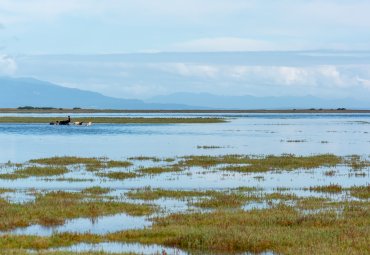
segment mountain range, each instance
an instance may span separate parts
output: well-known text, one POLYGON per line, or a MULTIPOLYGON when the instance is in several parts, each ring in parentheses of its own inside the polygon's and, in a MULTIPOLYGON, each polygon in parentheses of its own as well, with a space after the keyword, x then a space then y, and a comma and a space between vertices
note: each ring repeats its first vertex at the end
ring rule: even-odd
POLYGON ((359 109, 370 109, 370 101, 361 101, 349 98, 339 99, 324 99, 312 96, 296 97, 291 96, 277 97, 257 97, 248 95, 234 96, 215 95, 206 93, 176 93, 168 95, 155 96, 144 101, 140 100, 109 97, 96 92, 64 87, 52 83, 31 78, 22 78, 0 77, 0 108, 16 108, 22 106, 44 107, 67 108, 73 108, 75 107, 93 109, 122 109, 155 110, 160 109, 167 110, 171 109, 176 110, 207 109, 300 109, 319 108, 334 109, 338 108, 359 109))
POLYGON ((16 108, 22 106, 44 107, 67 108, 73 108, 75 107, 91 109, 167 109, 189 109, 189 107, 184 105, 174 104, 146 103, 140 100, 126 99, 116 98, 105 96, 99 93, 60 86, 52 83, 30 78, 18 78, 0 77, 0 108, 16 108))

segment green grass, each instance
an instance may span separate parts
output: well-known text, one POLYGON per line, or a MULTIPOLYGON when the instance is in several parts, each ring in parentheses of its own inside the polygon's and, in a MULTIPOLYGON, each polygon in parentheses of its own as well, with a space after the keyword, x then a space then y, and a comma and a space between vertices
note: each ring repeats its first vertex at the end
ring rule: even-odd
MULTIPOLYGON (((0 238, 0 250, 11 249, 34 249, 39 250, 54 247, 67 246, 83 242, 89 243, 110 242, 136 242, 144 244, 156 244, 179 248, 188 251, 214 254, 251 252, 252 253, 271 252, 279 254, 369 254, 370 248, 368 244, 370 239, 369 227, 370 221, 370 202, 345 201, 333 203, 321 198, 298 198, 297 201, 305 202, 298 206, 289 206, 282 204, 278 204, 267 209, 254 209, 247 212, 236 208, 232 210, 226 210, 221 206, 215 206, 216 210, 209 212, 177 213, 162 217, 155 218, 152 227, 144 229, 124 231, 103 235, 63 233, 64 234, 54 234, 49 237, 5 235, 0 238), (319 209, 314 214, 299 209, 319 209)), ((72 199, 80 194, 68 194, 63 194, 64 199, 72 199)), ((49 198, 55 200, 54 195, 49 198)))
POLYGON ((109 188, 105 188, 97 186, 93 186, 95 187, 90 187, 83 190, 83 191, 81 192, 90 194, 95 195, 100 195, 105 194, 111 191, 111 189, 109 188))
POLYGON ((255 188, 241 188, 230 190, 223 191, 207 190, 175 190, 157 189, 153 189, 149 187, 146 187, 141 189, 132 190, 126 193, 127 197, 131 199, 154 200, 164 198, 185 199, 189 199, 189 204, 190 205, 206 209, 207 208, 232 208, 239 207, 249 201, 261 201, 261 196, 250 193, 258 190, 255 188), (193 199, 196 198, 195 201, 190 201, 190 199, 193 199))
POLYGON ((332 185, 322 186, 317 186, 306 188, 303 190, 308 190, 316 192, 331 193, 340 193, 344 191, 349 191, 350 195, 354 197, 362 199, 370 199, 370 185, 364 186, 353 186, 348 188, 344 188, 339 185, 335 184, 330 184, 332 185))
POLYGON ((209 198, 202 198, 197 201, 193 202, 191 202, 191 205, 202 208, 237 208, 243 206, 248 201, 258 201, 261 199, 257 196, 253 195, 247 195, 242 193, 236 192, 225 193, 221 192, 216 192, 209 198))
POLYGON ((298 198, 295 194, 291 193, 286 193, 276 192, 272 192, 274 193, 265 194, 263 198, 267 200, 280 200, 284 201, 291 200, 297 200, 298 198))
POLYGON ((91 157, 93 158, 82 157, 68 156, 65 156, 61 157, 53 157, 47 158, 33 159, 28 162, 33 163, 34 163, 46 165, 65 165, 63 166, 72 165, 83 164, 87 165, 92 164, 100 164, 102 159, 91 157))
POLYGON ((346 157, 346 163, 350 166, 355 170, 359 170, 370 167, 370 161, 367 160, 362 158, 361 156, 357 155, 353 155, 346 157))
POLYGON ((14 189, 0 188, 0 194, 10 192, 14 192, 15 190, 14 189))
POLYGON ((306 190, 317 192, 332 193, 340 193, 344 190, 340 185, 334 184, 329 184, 331 185, 321 186, 316 186, 310 187, 307 189, 306 190))
POLYGON ((290 154, 277 156, 272 155, 264 156, 232 155, 216 156, 190 156, 184 157, 182 161, 179 162, 179 165, 187 167, 198 166, 206 168, 209 167, 226 164, 227 166, 222 167, 222 170, 228 171, 247 172, 264 172, 274 170, 292 170, 301 168, 308 169, 316 168, 324 166, 335 166, 343 162, 342 158, 331 154, 325 154, 309 156, 297 156, 290 154))
POLYGON ((137 156, 135 157, 131 157, 127 158, 130 160, 145 161, 150 161, 157 162, 161 161, 161 159, 157 157, 143 156, 137 156))
POLYGON ((368 186, 354 186, 350 188, 349 187, 350 193, 351 195, 357 198, 364 199, 370 199, 370 185, 366 185, 368 186))
POLYGON ((122 180, 126 179, 139 177, 140 175, 134 172, 110 172, 106 173, 98 173, 97 175, 101 177, 106 177, 112 179, 118 180, 122 180))
POLYGON ((152 228, 143 230, 133 230, 110 234, 108 238, 115 241, 132 241, 139 240, 143 243, 157 243, 192 250, 197 250, 217 253, 238 252, 250 252, 257 253, 269 251, 279 254, 366 254, 370 253, 369 240, 370 211, 369 205, 358 206, 347 203, 340 218, 335 211, 328 211, 312 214, 301 213, 292 207, 279 205, 269 209, 245 211, 239 210, 219 210, 209 213, 175 214, 162 218, 157 218, 152 228))
POLYGON ((104 215, 109 215, 119 213, 126 213, 130 215, 149 215, 153 213, 155 209, 153 206, 148 205, 134 204, 111 201, 107 202, 101 198, 85 193, 78 193, 60 192, 51 192, 44 194, 36 194, 36 197, 35 201, 22 204, 9 203, 9 202, 0 199, 0 230, 6 230, 13 229, 17 227, 23 227, 35 224, 40 224, 46 226, 63 224, 65 220, 74 218, 83 217, 95 218, 104 215))
POLYGON ((125 168, 133 165, 131 162, 127 161, 123 161, 109 160, 109 162, 108 160, 104 166, 106 168, 125 168))
POLYGON ((128 161, 124 161, 110 160, 104 156, 99 158, 93 157, 90 158, 86 157, 63 156, 65 157, 54 157, 37 159, 33 159, 28 162, 35 163, 45 165, 59 165, 63 166, 74 165, 85 165, 87 171, 98 171, 107 168, 125 168, 133 165, 128 161))
POLYGON ((169 165, 171 166, 155 167, 147 167, 139 168, 137 171, 143 174, 151 174, 149 175, 155 174, 159 174, 169 172, 179 172, 183 170, 178 166, 176 165, 173 166, 169 165))
POLYGON ((210 195, 215 193, 215 191, 210 191, 188 190, 173 190, 157 189, 153 189, 149 187, 147 187, 140 189, 132 190, 126 193, 127 197, 131 199, 152 200, 154 200, 162 198, 171 198, 182 199, 188 197, 194 197, 205 196, 210 195))
MULTIPOLYGON (((226 122, 226 119, 222 118, 202 118, 198 117, 194 118, 152 118, 132 117, 134 118, 122 117, 113 118, 107 117, 81 117, 75 118, 72 116, 71 122, 82 122, 86 123, 88 122, 104 124, 191 124, 214 123, 219 123, 226 122)), ((0 123, 48 123, 57 121, 63 118, 47 117, 0 117, 0 123)))
POLYGON ((52 166, 48 167, 30 166, 29 167, 18 169, 11 173, 8 173, 0 174, 0 179, 16 179, 32 177, 32 176, 37 177, 42 177, 53 176, 62 175, 69 172, 68 168, 62 167, 56 167, 52 166))

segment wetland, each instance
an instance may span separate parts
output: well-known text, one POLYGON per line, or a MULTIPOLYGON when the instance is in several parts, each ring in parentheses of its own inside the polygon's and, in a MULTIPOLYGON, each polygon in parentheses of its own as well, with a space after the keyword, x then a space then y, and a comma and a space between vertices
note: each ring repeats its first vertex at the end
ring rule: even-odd
POLYGON ((0 254, 316 254, 368 254, 370 238, 370 137, 369 133, 370 113, 287 113, 163 112, 144 113, 140 112, 76 112, 76 119, 114 119, 108 122, 96 122, 88 127, 47 125, 52 119, 63 118, 65 113, 0 113, 0 118, 25 118, 32 121, 0 121, 0 254))

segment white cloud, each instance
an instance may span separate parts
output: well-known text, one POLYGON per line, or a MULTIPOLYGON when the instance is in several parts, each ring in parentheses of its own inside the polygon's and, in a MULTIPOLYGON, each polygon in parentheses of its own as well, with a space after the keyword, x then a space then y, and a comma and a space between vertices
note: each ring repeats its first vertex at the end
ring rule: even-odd
POLYGON ((240 95, 244 94, 265 95, 306 95, 310 94, 320 96, 366 97, 370 92, 370 63, 362 53, 354 52, 353 55, 349 52, 347 57, 340 54, 336 57, 324 58, 319 54, 317 58, 313 55, 306 60, 300 60, 297 54, 286 53, 290 58, 279 57, 278 60, 275 54, 264 53, 260 56, 271 60, 260 64, 254 64, 256 53, 244 54, 241 59, 251 59, 245 62, 233 59, 234 53, 210 54, 170 54, 166 53, 156 54, 148 54, 146 61, 144 56, 140 54, 137 60, 132 55, 102 56, 91 56, 59 57, 55 56, 45 57, 30 56, 16 58, 18 67, 15 75, 22 76, 31 76, 68 86, 97 91, 107 95, 126 98, 142 98, 162 94, 177 92, 206 92, 218 94, 240 95), (359 59, 361 63, 351 64, 359 59), (327 64, 333 61, 337 64, 327 64), (213 56, 222 56, 217 59, 213 56), (295 60, 292 64, 291 57, 295 60), (312 60, 318 58, 317 62, 312 60))
POLYGON ((182 76, 191 77, 192 77, 215 78, 217 78, 216 77, 220 71, 218 67, 216 66, 209 65, 203 64, 197 64, 177 63, 169 63, 165 64, 154 64, 148 65, 148 67, 160 70, 166 72, 174 73, 178 74, 182 76))
POLYGON ((286 87, 293 87, 310 88, 310 87, 336 89, 334 88, 347 89, 358 87, 369 88, 370 72, 370 66, 354 65, 356 66, 339 66, 329 65, 307 66, 297 67, 299 66, 254 66, 232 65, 222 65, 182 63, 168 63, 157 65, 151 65, 151 67, 165 72, 172 73, 185 77, 198 79, 201 78, 213 84, 219 83, 222 84, 227 83, 231 86, 249 86, 250 84, 263 86, 286 87))
POLYGON ((0 55, 0 74, 3 75, 11 75, 15 73, 17 69, 17 65, 15 60, 12 58, 6 55, 0 55))
MULTIPOLYGON (((359 79, 359 69, 364 68, 361 66, 344 66, 322 65, 317 66, 298 67, 288 66, 240 66, 227 68, 226 77, 236 77, 240 80, 248 83, 275 86, 286 86, 307 88, 311 87, 322 88, 330 88, 334 89, 339 88, 348 89, 356 87, 366 87, 359 79)), ((364 79, 370 79, 370 73, 366 74, 362 73, 363 77, 367 77, 364 79)))

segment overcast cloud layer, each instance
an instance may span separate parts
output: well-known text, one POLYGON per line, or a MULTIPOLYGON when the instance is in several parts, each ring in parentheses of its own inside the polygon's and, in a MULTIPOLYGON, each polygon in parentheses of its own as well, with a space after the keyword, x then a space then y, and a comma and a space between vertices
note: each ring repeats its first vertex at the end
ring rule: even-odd
POLYGON ((107 95, 130 98, 146 98, 156 95, 183 91, 190 92, 208 92, 218 94, 248 94, 260 96, 273 95, 314 95, 324 97, 348 97, 367 98, 370 93, 370 1, 362 0, 277 0, 179 0, 175 1, 165 0, 150 1, 138 0, 78 0, 1 0, 0 5, 0 75, 29 76, 54 82, 67 86, 97 91, 107 95), (212 55, 192 54, 159 54, 125 55, 120 53, 144 53, 163 52, 230 52, 212 55), (241 54, 231 53, 236 51, 249 52, 241 54))

